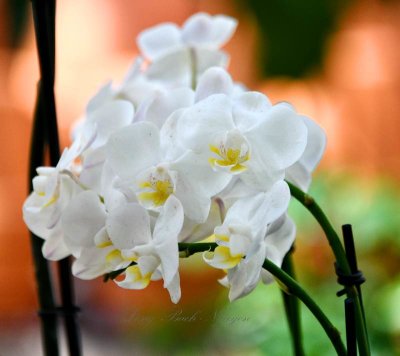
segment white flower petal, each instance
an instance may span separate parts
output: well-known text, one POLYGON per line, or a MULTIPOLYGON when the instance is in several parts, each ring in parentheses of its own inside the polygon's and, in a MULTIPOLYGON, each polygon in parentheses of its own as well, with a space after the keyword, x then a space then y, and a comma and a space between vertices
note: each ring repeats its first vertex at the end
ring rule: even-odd
POLYGON ((205 71, 200 78, 196 90, 195 97, 195 101, 197 102, 206 98, 211 95, 216 94, 224 94, 230 96, 233 91, 233 84, 232 80, 230 76, 224 69, 216 67, 212 67, 205 71))
POLYGON ((236 255, 240 254, 242 255, 246 255, 249 246, 252 241, 251 240, 251 230, 249 229, 239 229, 244 231, 237 231, 231 233, 229 240, 229 244, 230 250, 232 255, 236 255))
POLYGON ((263 250, 259 250, 248 263, 242 263, 238 265, 235 269, 228 271, 228 278, 230 286, 229 298, 230 302, 247 295, 256 287, 261 277, 262 264, 263 264, 265 257, 263 250))
POLYGON ((240 178, 249 188, 254 189, 260 191, 266 191, 270 190, 273 185, 278 181, 283 180, 285 176, 285 170, 276 168, 279 164, 272 159, 268 162, 264 162, 258 157, 257 153, 253 151, 250 159, 246 164, 248 169, 240 174, 240 178))
POLYGON ((230 17, 222 15, 212 16, 205 13, 197 13, 188 19, 184 24, 182 28, 182 38, 185 43, 192 46, 205 46, 211 49, 217 49, 224 45, 231 37, 237 26, 237 21, 230 17))
POLYGON ((294 242, 296 234, 296 226, 293 221, 289 216, 285 215, 283 220, 280 224, 279 228, 272 233, 268 233, 265 239, 265 249, 266 257, 276 264, 276 265, 281 266, 283 258, 290 249, 294 242), (273 246, 275 250, 271 248, 273 246))
POLYGON ((265 118, 246 133, 246 136, 251 144, 253 149, 264 163, 274 162, 277 166, 276 169, 285 169, 297 161, 303 153, 307 142, 307 129, 301 118, 292 110, 288 106, 279 104, 274 106, 266 113, 265 118))
POLYGON ((82 249, 80 256, 73 262, 72 267, 72 274, 76 277, 85 280, 89 280, 94 279, 108 272, 110 272, 110 268, 106 265, 106 256, 115 248, 111 246, 112 247, 100 248, 94 247, 86 248, 82 249))
POLYGON ((139 122, 119 130, 111 136, 106 146, 107 159, 114 171, 122 178, 131 179, 138 173, 143 170, 150 167, 159 161, 159 148, 160 142, 158 129, 154 124, 146 122, 139 122))
POLYGON ((241 178, 243 175, 237 176, 233 176, 230 182, 217 196, 222 199, 227 209, 233 205, 237 200, 243 198, 257 194, 259 191, 250 187, 244 183, 241 178))
POLYGON ((222 278, 217 281, 223 286, 227 288, 231 287, 230 286, 228 278, 228 276, 226 276, 222 278))
POLYGON ((180 232, 183 224, 184 216, 182 205, 177 198, 171 195, 165 203, 156 222, 153 233, 153 240, 156 251, 161 260, 163 276, 164 278, 164 286, 166 286, 170 283, 177 272, 179 263, 178 242, 178 235, 180 232))
POLYGON ((256 124, 261 122, 265 117, 268 111, 272 106, 272 105, 268 98, 264 95, 260 93, 256 92, 245 92, 235 97, 233 108, 233 114, 235 123, 239 130, 243 131, 247 131, 256 124))
POLYGON ((42 253, 45 258, 52 261, 58 261, 70 255, 71 255, 71 251, 66 245, 64 241, 63 233, 59 227, 52 230, 50 235, 44 243, 42 247, 42 253))
POLYGON ((304 191, 308 191, 309 188, 312 180, 311 174, 312 173, 308 170, 298 161, 287 169, 285 172, 285 178, 288 182, 292 183, 304 191))
POLYGON ((280 217, 287 209, 290 199, 290 191, 286 182, 282 181, 278 181, 269 192, 262 192, 252 196, 238 200, 228 211, 224 224, 234 224, 238 221, 245 221, 257 230, 265 227, 280 217))
POLYGON ((195 63, 197 76, 201 76, 206 70, 212 67, 220 67, 227 68, 229 61, 229 56, 225 52, 221 51, 211 50, 204 48, 197 48, 193 51, 195 63))
POLYGON ((141 52, 149 59, 153 61, 171 51, 182 45, 181 38, 181 31, 175 24, 171 23, 164 23, 166 24, 161 24, 141 32, 138 36, 137 41, 138 46, 141 52))
POLYGON ((120 86, 117 90, 118 94, 120 95, 124 95, 125 90, 131 83, 135 83, 138 78, 141 74, 141 68, 143 64, 144 59, 142 57, 138 56, 133 61, 126 73, 125 77, 124 77, 120 86))
POLYGON ((192 90, 188 88, 178 88, 155 96, 150 104, 147 109, 144 120, 152 122, 160 129, 168 117, 176 110, 187 107, 193 104, 194 100, 194 94, 192 90))
POLYGON ((297 185, 303 190, 307 191, 311 182, 311 175, 322 157, 326 147, 326 135, 320 126, 305 116, 301 116, 308 130, 307 143, 303 154, 298 161, 291 166, 286 171, 286 178, 291 182, 297 185))
POLYGON ((25 223, 28 227, 30 231, 41 238, 46 239, 50 236, 51 232, 48 228, 48 222, 51 218, 53 211, 52 207, 42 208, 46 203, 44 197, 40 196, 33 191, 29 196, 24 203, 23 208, 23 218, 25 223))
POLYGON ((176 87, 180 85, 189 87, 191 80, 191 56, 188 48, 183 47, 169 53, 158 59, 149 65, 146 71, 146 75, 149 80, 161 83, 165 86, 172 86, 176 87))
POLYGON ((206 220, 209 213, 211 201, 210 197, 201 194, 195 190, 189 181, 183 179, 178 175, 176 183, 176 188, 174 194, 180 201, 183 207, 185 216, 194 221, 198 223, 202 223, 206 220))
POLYGON ((231 174, 219 171, 217 172, 212 169, 208 161, 208 154, 197 154, 189 151, 178 160, 170 164, 170 168, 178 172, 179 181, 186 181, 185 185, 190 185, 195 193, 201 195, 208 197, 214 196, 223 190, 229 183, 232 178, 231 174))
POLYGON ((80 182, 85 186, 93 190, 102 195, 102 174, 106 157, 106 153, 104 147, 101 147, 95 150, 92 150, 86 154, 84 159, 83 166, 82 170, 79 177, 80 182))
POLYGON ((225 95, 221 94, 217 94, 208 97, 205 99, 197 103, 192 107, 186 110, 178 122, 177 129, 179 140, 187 147, 197 152, 205 151, 209 152, 209 146, 215 138, 229 130, 234 128, 231 112, 231 100, 225 95))
POLYGON ((310 119, 304 116, 300 116, 307 127, 308 132, 307 139, 307 145, 303 154, 300 160, 303 165, 310 171, 312 172, 315 168, 319 162, 325 150, 326 146, 326 135, 324 131, 317 123, 310 119))
POLYGON ((171 301, 175 304, 177 304, 179 301, 181 297, 180 280, 179 273, 176 273, 174 277, 171 281, 166 287, 167 288, 170 295, 171 301))
POLYGON ((195 242, 203 240, 209 236, 213 234, 215 226, 222 224, 221 218, 221 214, 219 206, 214 200, 212 200, 209 215, 204 223, 200 224, 187 218, 184 220, 184 224, 179 236, 179 242, 195 242))
POLYGON ((237 255, 233 256, 230 252, 229 248, 225 246, 219 246, 214 250, 212 259, 206 258, 207 252, 203 253, 203 258, 206 263, 215 268, 222 269, 232 269, 236 267, 242 260, 243 255, 237 255))
POLYGON ((115 280, 116 284, 123 288, 130 289, 143 289, 147 287, 151 281, 151 277, 153 273, 156 269, 159 264, 159 260, 153 256, 141 256, 138 260, 138 264, 133 266, 128 267, 125 271, 125 279, 121 281, 115 280))
POLYGON ((160 264, 160 260, 157 257, 153 256, 142 256, 138 259, 137 263, 143 276, 148 274, 152 275, 157 268, 160 264))
POLYGON ((177 134, 177 125, 178 121, 186 109, 181 109, 172 113, 167 119, 160 131, 160 141, 161 151, 163 155, 164 160, 168 162, 173 161, 179 158, 187 150, 182 146, 177 134))
POLYGON ((112 88, 112 81, 107 81, 109 82, 105 83, 89 101, 86 108, 86 113, 89 114, 95 110, 96 110, 106 102, 113 98, 114 92, 112 88))
POLYGON ((106 221, 107 231, 113 244, 119 249, 131 249, 139 245, 147 244, 151 240, 150 223, 150 218, 148 212, 143 207, 136 203, 130 203, 114 208, 109 214, 106 221))
POLYGON ((67 245, 82 247, 89 247, 94 245, 94 237, 97 233, 104 225, 106 216, 104 207, 96 193, 92 191, 84 191, 71 199, 68 205, 62 214, 62 225, 67 245))
POLYGON ((96 129, 97 133, 96 138, 91 147, 95 149, 105 144, 111 134, 120 128, 128 125, 133 121, 134 111, 133 105, 129 101, 123 100, 114 100, 104 104, 97 110, 90 113, 87 117, 87 122, 96 124, 96 129))

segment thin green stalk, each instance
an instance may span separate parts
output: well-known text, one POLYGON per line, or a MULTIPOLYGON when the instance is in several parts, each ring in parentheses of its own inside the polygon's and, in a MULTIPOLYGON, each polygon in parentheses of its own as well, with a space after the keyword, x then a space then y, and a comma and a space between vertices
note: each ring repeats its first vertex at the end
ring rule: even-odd
MULTIPOLYGON (((341 339, 339 331, 334 327, 326 316, 319 307, 306 292, 296 281, 280 268, 268 260, 265 260, 263 267, 278 279, 282 283, 286 286, 288 292, 302 301, 306 305, 322 326, 338 354, 342 356, 346 356, 346 349, 341 339)), ((188 257, 196 253, 210 251, 214 251, 218 245, 215 243, 179 243, 178 245, 180 253, 180 257, 188 257)), ((122 269, 105 275, 104 281, 116 278, 119 275, 126 269, 122 269)))
MULTIPOLYGON (((300 307, 298 298, 282 290, 281 292, 284 304, 289 328, 292 338, 293 345, 294 355, 299 356, 304 356, 305 354, 303 345, 302 340, 301 319, 300 314, 300 307)), ((293 253, 291 249, 286 255, 283 261, 281 269, 285 272, 295 280, 295 273, 292 258, 293 253)))
POLYGON ((345 274, 350 274, 351 272, 346 256, 345 251, 337 234, 326 216, 322 210, 315 201, 313 197, 307 194, 294 185, 289 182, 287 182, 291 191, 291 195, 299 201, 303 206, 307 208, 310 212, 316 219, 325 233, 326 236, 334 254, 336 261, 338 265, 345 274))
MULTIPOLYGON (((351 271, 346 255, 345 251, 342 245, 339 237, 326 216, 323 211, 315 201, 313 197, 307 194, 297 187, 289 182, 287 182, 291 191, 291 195, 303 205, 313 215, 320 225, 326 236, 334 254, 338 266, 343 273, 350 275, 351 271)), ((362 355, 370 356, 370 349, 363 312, 362 311, 360 299, 356 287, 352 286, 346 286, 346 292, 347 296, 353 299, 355 307, 356 325, 357 338, 361 356, 362 355)))
POLYGON ((196 253, 201 252, 210 251, 214 251, 217 246, 219 246, 215 243, 209 242, 211 243, 180 243, 178 244, 180 255, 180 257, 188 257, 196 253))
POLYGON ((339 331, 335 328, 320 308, 301 286, 291 277, 280 268, 270 261, 266 259, 264 262, 263 267, 265 269, 275 276, 277 279, 287 287, 289 293, 295 296, 301 300, 308 308, 311 312, 316 318, 325 331, 336 351, 338 355, 346 356, 347 352, 345 347, 341 339, 339 331))
POLYGON ((190 48, 189 51, 190 60, 191 64, 191 82, 190 84, 192 89, 195 90, 197 85, 197 65, 198 67, 197 60, 196 51, 194 48, 190 48))

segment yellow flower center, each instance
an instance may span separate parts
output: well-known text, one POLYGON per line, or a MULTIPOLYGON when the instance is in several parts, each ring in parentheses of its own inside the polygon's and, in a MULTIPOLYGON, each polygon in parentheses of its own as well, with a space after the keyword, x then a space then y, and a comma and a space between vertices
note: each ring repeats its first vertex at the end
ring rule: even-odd
POLYGON ((127 268, 125 272, 126 274, 126 279, 135 284, 136 286, 135 290, 136 289, 143 289, 147 287, 149 285, 151 278, 152 273, 148 273, 144 275, 142 275, 142 273, 138 265, 134 265, 127 268))
POLYGON ((241 254, 232 255, 229 247, 225 246, 218 246, 214 251, 214 257, 215 265, 218 265, 218 268, 225 269, 230 269, 234 267, 239 264, 244 256, 241 254))
POLYGON ((143 202, 150 202, 156 207, 163 205, 168 198, 173 192, 173 185, 170 180, 166 179, 167 180, 158 180, 142 182, 139 186, 144 189, 149 189, 149 191, 142 192, 138 194, 138 199, 143 202))
POLYGON ((210 144, 210 151, 218 156, 218 158, 213 157, 209 158, 209 162, 212 167, 220 166, 218 167, 230 167, 230 172, 234 173, 238 173, 243 171, 248 168, 242 164, 249 160, 250 157, 248 149, 244 154, 241 149, 237 148, 230 148, 226 149, 225 145, 220 145, 220 147, 215 146, 210 144))

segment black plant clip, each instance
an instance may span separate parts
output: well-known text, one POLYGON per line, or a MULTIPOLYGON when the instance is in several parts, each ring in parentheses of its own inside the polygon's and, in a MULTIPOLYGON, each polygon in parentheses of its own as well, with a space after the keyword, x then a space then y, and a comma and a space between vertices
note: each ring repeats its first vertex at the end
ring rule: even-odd
MULTIPOLYGON (((345 287, 355 286, 357 289, 364 319, 365 320, 364 308, 363 307, 361 291, 360 285, 366 281, 366 280, 362 273, 358 268, 353 234, 351 224, 342 225, 342 230, 345 250, 351 273, 346 275, 335 262, 335 270, 337 277, 337 283, 345 287)), ((346 332, 346 336, 348 355, 350 356, 357 355, 357 347, 354 302, 352 298, 348 297, 345 300, 345 310, 346 332)), ((344 288, 335 294, 339 297, 346 294, 346 288, 344 288)))

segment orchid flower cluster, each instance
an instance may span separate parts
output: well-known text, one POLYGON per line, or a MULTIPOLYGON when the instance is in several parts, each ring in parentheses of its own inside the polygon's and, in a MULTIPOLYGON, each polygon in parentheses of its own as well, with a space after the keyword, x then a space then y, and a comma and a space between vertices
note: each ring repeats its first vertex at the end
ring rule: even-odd
POLYGON ((80 279, 92 279, 111 272, 123 270, 121 277, 114 281, 122 288, 143 289, 152 281, 161 279, 175 304, 181 297, 179 274, 179 243, 216 242, 216 250, 203 253, 204 262, 227 273, 220 282, 230 289, 229 298, 234 300, 251 292, 259 282, 270 283, 274 278, 261 267, 266 257, 279 266, 293 243, 296 233, 295 225, 287 213, 290 196, 287 180, 307 191, 311 181, 311 176, 325 149, 325 134, 315 122, 297 113, 291 105, 283 102, 273 105, 264 94, 247 90, 244 85, 234 82, 227 71, 228 55, 220 49, 231 37, 237 25, 235 20, 226 16, 200 13, 191 17, 180 27, 170 23, 158 25, 139 34, 137 42, 141 54, 134 62, 121 84, 106 83, 91 99, 82 118, 73 131, 73 142, 63 153, 56 167, 39 167, 33 182, 33 191, 24 203, 23 212, 25 222, 33 233, 44 239, 42 253, 48 260, 58 260, 73 255, 72 273, 80 279))

